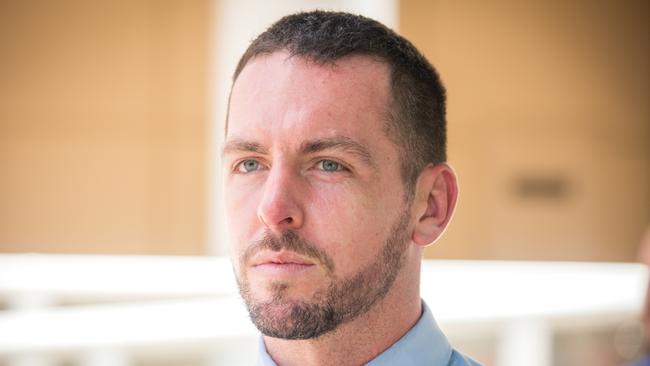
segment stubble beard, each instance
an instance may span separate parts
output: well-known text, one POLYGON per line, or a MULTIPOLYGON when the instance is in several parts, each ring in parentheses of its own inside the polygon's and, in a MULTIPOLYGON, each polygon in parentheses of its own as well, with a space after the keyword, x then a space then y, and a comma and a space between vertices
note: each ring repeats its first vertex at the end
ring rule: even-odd
MULTIPOLYGON (((329 332, 369 311, 372 307, 386 296, 403 265, 406 249, 409 243, 408 226, 408 209, 404 209, 393 225, 381 251, 371 263, 349 278, 338 279, 334 276, 332 262, 324 252, 303 240, 292 231, 285 231, 279 238, 267 233, 264 238, 250 248, 254 250, 269 249, 277 251, 281 249, 291 250, 318 260, 327 268, 331 282, 327 289, 315 293, 311 299, 300 301, 288 299, 286 295, 289 284, 279 282, 272 285, 273 296, 271 300, 263 301, 256 300, 252 292, 245 271, 239 274, 237 279, 241 295, 245 302, 252 321, 264 335, 276 338, 291 340, 316 338, 329 332)), ((246 257, 253 253, 249 253, 240 257, 240 268, 245 268, 246 257)))

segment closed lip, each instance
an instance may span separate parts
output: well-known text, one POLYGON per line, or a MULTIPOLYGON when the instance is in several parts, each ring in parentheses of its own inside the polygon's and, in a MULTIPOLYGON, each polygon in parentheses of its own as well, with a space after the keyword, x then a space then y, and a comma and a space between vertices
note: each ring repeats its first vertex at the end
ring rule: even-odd
POLYGON ((280 265, 284 264, 303 265, 307 266, 316 264, 314 262, 294 252, 288 251, 273 252, 271 251, 264 251, 255 255, 252 259, 252 266, 254 267, 267 264, 273 264, 280 265))

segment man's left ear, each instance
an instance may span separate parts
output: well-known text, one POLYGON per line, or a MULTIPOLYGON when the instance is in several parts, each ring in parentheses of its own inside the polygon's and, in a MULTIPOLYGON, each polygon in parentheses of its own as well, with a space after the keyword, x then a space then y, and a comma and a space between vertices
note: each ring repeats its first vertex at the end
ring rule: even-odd
POLYGON ((444 231, 452 216, 457 201, 458 191, 456 176, 452 168, 445 163, 434 165, 429 165, 422 171, 417 181, 413 207, 416 220, 412 235, 413 242, 423 247, 431 244, 437 240, 444 231))

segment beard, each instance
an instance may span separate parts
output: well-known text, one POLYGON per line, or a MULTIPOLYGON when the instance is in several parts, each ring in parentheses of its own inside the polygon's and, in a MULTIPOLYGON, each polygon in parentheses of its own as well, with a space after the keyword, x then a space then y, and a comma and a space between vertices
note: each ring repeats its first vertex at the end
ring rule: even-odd
POLYGON ((408 242, 408 208, 403 210, 393 225, 383 244, 382 249, 369 265, 365 266, 349 278, 338 279, 334 274, 334 267, 331 258, 319 248, 303 240, 294 231, 284 231, 280 237, 274 236, 267 231, 264 237, 247 249, 240 259, 241 273, 237 277, 240 293, 245 302, 252 321, 263 334, 270 337, 295 340, 315 338, 327 333, 367 312, 388 293, 402 267, 408 242), (290 285, 282 282, 272 283, 273 296, 269 301, 256 301, 244 269, 249 258, 255 253, 264 249, 279 251, 283 249, 292 251, 315 260, 323 265, 331 282, 325 290, 318 291, 308 300, 297 301, 288 299, 286 293, 290 285))

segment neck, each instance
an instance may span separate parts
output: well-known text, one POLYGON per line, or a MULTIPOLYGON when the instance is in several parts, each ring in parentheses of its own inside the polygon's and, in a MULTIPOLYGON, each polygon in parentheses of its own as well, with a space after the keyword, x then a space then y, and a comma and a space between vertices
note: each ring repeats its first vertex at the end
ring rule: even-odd
POLYGON ((302 340, 286 340, 264 336, 267 351, 276 363, 283 366, 292 365, 357 365, 369 362, 396 342, 413 327, 420 317, 422 311, 419 293, 419 276, 420 258, 414 264, 407 260, 388 293, 366 313, 346 323, 339 325, 335 330, 314 339, 302 340))

